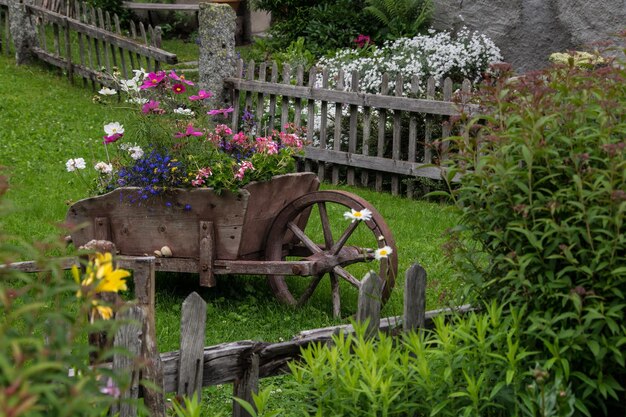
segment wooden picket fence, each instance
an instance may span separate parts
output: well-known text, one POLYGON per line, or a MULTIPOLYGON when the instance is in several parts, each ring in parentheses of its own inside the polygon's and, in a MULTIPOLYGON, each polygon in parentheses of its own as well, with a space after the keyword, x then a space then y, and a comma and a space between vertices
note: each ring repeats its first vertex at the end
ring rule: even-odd
POLYGON ((9 24, 8 1, 10 0, 0 0, 0 54, 3 54, 7 56, 11 56, 11 37, 9 24))
POLYGON ((469 80, 464 80, 457 101, 453 103, 453 81, 448 77, 440 83, 442 88, 436 88, 437 80, 431 77, 426 84, 425 98, 415 98, 419 91, 419 80, 415 77, 411 78, 410 97, 403 96, 404 80, 400 74, 396 77, 394 91, 389 90, 390 79, 388 74, 383 75, 379 94, 370 94, 359 91, 359 77, 356 71, 351 74, 350 91, 344 91, 344 75, 341 70, 331 89, 328 70, 314 67, 306 74, 301 66, 292 71, 289 65, 284 65, 280 77, 277 63, 262 63, 257 66, 253 60, 246 64, 239 60, 235 77, 226 78, 225 83, 231 90, 234 109, 231 122, 234 128, 239 127, 244 110, 256 114, 261 132, 284 129, 287 122, 306 128, 307 138, 305 170, 319 173, 320 180, 330 180, 334 184, 344 182, 350 185, 370 186, 378 191, 389 188, 393 195, 405 194, 411 198, 415 191, 415 177, 440 179, 443 171, 438 165, 448 157, 449 147, 447 139, 452 133, 450 118, 460 115, 462 109, 473 113, 477 107, 466 102, 472 87, 469 80))
MULTIPOLYGON (((341 333, 348 334, 354 332, 352 324, 303 331, 288 342, 270 343, 247 340, 221 344, 207 347, 203 345, 206 326, 206 303, 195 291, 182 304, 180 350, 161 354, 159 363, 145 362, 160 369, 163 393, 174 392, 178 395, 191 397, 196 393, 200 399, 203 387, 224 384, 233 384, 233 396, 252 402, 252 393, 257 392, 260 378, 276 376, 288 372, 288 363, 299 358, 303 348, 317 344, 331 343, 333 335, 341 333)), ((374 272, 370 272, 365 278, 359 292, 359 300, 356 322, 369 322, 365 333, 371 337, 378 331, 388 332, 407 331, 431 327, 434 316, 451 313, 451 309, 445 309, 425 312, 426 272, 418 265, 413 265, 406 273, 403 316, 380 318, 380 298, 383 282, 374 272)), ((141 347, 142 339, 141 332, 145 327, 136 322, 123 327, 116 337, 115 346, 124 348, 131 352, 146 351, 141 347)), ((133 373, 131 387, 121 396, 125 400, 137 398, 139 390, 139 372, 146 372, 146 367, 141 370, 132 369, 131 362, 121 356, 113 362, 117 372, 133 373)), ((151 416, 165 416, 165 403, 162 396, 158 401, 144 402, 149 406, 151 416)), ((134 417, 132 402, 123 402, 112 411, 120 413, 120 417, 134 417)), ((237 402, 233 401, 233 417, 245 417, 250 416, 237 402)), ((145 317, 140 309, 130 309, 130 317, 141 320, 145 317)), ((470 306, 462 306, 457 311, 464 312, 469 310, 470 306)))
POLYGON ((39 46, 32 49, 33 53, 40 59, 65 71, 71 82, 75 75, 82 77, 85 84, 90 80, 94 89, 98 84, 112 86, 110 76, 116 69, 124 79, 133 78, 132 69, 144 68, 149 71, 158 70, 163 63, 177 63, 176 55, 161 49, 161 29, 157 27, 144 27, 143 23, 136 24, 132 21, 129 22, 130 28, 128 36, 122 33, 119 17, 79 1, 49 0, 39 0, 31 4, 27 4, 26 8, 35 24, 38 35, 39 46))

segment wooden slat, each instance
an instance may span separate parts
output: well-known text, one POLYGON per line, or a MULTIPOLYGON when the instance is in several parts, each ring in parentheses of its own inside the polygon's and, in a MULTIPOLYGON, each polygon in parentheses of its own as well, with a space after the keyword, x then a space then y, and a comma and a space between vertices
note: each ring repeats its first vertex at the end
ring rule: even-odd
MULTIPOLYGON (((262 92, 257 95, 257 105, 255 115, 255 120, 257 123, 257 131, 258 135, 263 136, 267 135, 262 124, 265 108, 265 103, 266 95, 262 92)), ((259 75, 258 77, 259 81, 264 82, 266 81, 267 71, 267 62, 262 62, 259 66, 259 75)))
MULTIPOLYGON (((141 40, 144 46, 148 47, 149 45, 148 43, 146 31, 143 22, 139 22, 139 30, 141 38, 141 40)), ((141 54, 145 57, 146 63, 146 70, 150 72, 154 69, 151 63, 150 56, 145 54, 141 54)))
MULTIPOLYGON (((94 81, 96 80, 103 85, 113 88, 115 87, 115 83, 109 78, 103 78, 101 73, 78 64, 74 63, 72 67, 74 74, 94 81)), ((45 51, 41 48, 33 47, 31 50, 36 57, 56 67, 62 67, 66 66, 66 60, 55 55, 45 51)))
MULTIPOLYGON (((327 129, 328 117, 328 102, 322 99, 320 106, 320 124, 319 149, 326 149, 327 143, 328 133, 327 129)), ((321 181, 325 181, 326 169, 324 162, 319 161, 318 164, 318 177, 321 181)), ((329 83, 329 76, 327 68, 323 68, 322 73, 322 89, 328 89, 329 83)))
MULTIPOLYGON (((348 151, 350 153, 355 153, 357 146, 358 112, 358 107, 355 105, 350 105, 349 110, 349 118, 348 151)), ((355 69, 351 75, 351 92, 359 92, 359 74, 355 69)), ((355 168, 349 167, 347 171, 347 184, 353 186, 355 185, 355 168)))
MULTIPOLYGON (((286 128, 285 127, 289 120, 289 95, 283 95, 281 99, 281 108, 280 127, 280 131, 284 132, 286 128)), ((289 64, 285 63, 283 65, 282 82, 287 85, 290 85, 291 77, 291 68, 289 64)))
MULTIPOLYGON (((417 99, 405 97, 396 97, 379 94, 361 93, 356 94, 352 92, 324 89, 310 89, 304 86, 301 87, 270 82, 249 81, 232 77, 224 79, 225 84, 231 88, 243 91, 254 91, 277 95, 285 95, 292 98, 313 99, 319 101, 338 102, 349 105, 356 105, 362 107, 368 106, 383 109, 428 113, 439 115, 455 116, 460 114, 458 107, 455 103, 437 100, 417 99)), ((469 113, 473 113, 478 110, 478 106, 470 104, 467 108, 469 113)))
MULTIPOLYGON (((267 92, 270 93, 270 99, 269 110, 270 116, 269 131, 275 129, 276 102, 277 102, 276 94, 269 91, 267 92)), ((278 68, 277 63, 273 60, 270 78, 270 84, 276 84, 278 79, 278 68)))
MULTIPOLYGON (((377 148, 377 155, 380 159, 384 157, 385 141, 385 129, 387 113, 386 109, 379 107, 378 116, 378 125, 377 148)), ((381 86, 381 96, 388 94, 388 74, 386 73, 382 75, 381 86)), ((383 174, 379 172, 376 174, 375 189, 378 192, 382 192, 383 184, 383 174)))
MULTIPOLYGON (((424 166, 425 164, 415 162, 411 163, 406 161, 395 161, 387 158, 357 154, 351 154, 347 152, 321 149, 310 147, 305 147, 305 157, 329 163, 366 169, 376 171, 405 175, 424 177, 441 180, 441 175, 447 173, 445 168, 424 166)), ((456 175, 453 181, 456 182, 460 180, 460 176, 456 175)))
MULTIPOLYGON (((401 145, 401 136, 402 128, 401 124, 402 118, 402 112, 398 110, 394 110, 393 115, 392 151, 392 160, 396 161, 400 159, 401 145)), ((395 93, 396 97, 401 97, 403 92, 403 77, 401 73, 398 73, 395 82, 395 93)), ((391 181, 391 191, 392 195, 397 196, 400 194, 400 180, 397 175, 393 175, 391 181)))
MULTIPOLYGON (((121 72, 124 79, 128 79, 133 77, 129 77, 129 71, 126 64, 125 50, 121 47, 118 47, 119 57, 120 55, 121 72)), ((122 35, 119 18, 117 14, 114 14, 113 21, 116 33, 121 36, 122 35)))
POLYGON ((66 19, 64 27, 64 39, 66 59, 66 70, 69 81, 73 84, 74 81, 73 78, 72 51, 71 48, 70 31, 68 21, 66 19))
MULTIPOLYGON (((301 126, 302 104, 301 98, 294 98, 294 124, 297 128, 301 126)), ((304 74, 302 65, 299 65, 296 70, 296 86, 303 86, 304 74)))
MULTIPOLYGON (((117 68, 118 72, 120 70, 118 66, 116 51, 116 47, 112 44, 109 44, 109 48, 111 57, 111 63, 114 68, 117 68)), ((106 30, 110 32, 114 31, 112 26, 110 13, 106 10, 105 16, 105 20, 106 30)))
MULTIPOLYGON (((432 156, 433 152, 432 145, 432 139, 433 127, 434 123, 431 114, 428 114, 424 117, 426 118, 425 125, 424 150, 424 156, 423 160, 426 165, 432 163, 432 156)), ((427 99, 434 99, 435 91, 435 80, 432 76, 428 78, 427 84, 426 95, 427 99)))
POLYGON ((414 264, 406 271, 405 278, 404 305, 403 315, 404 319, 403 324, 403 332, 413 331, 425 327, 426 301, 426 271, 418 264, 414 264))
MULTIPOLYGON (((137 52, 135 53, 129 52, 130 58, 131 68, 134 69, 138 69, 142 68, 141 59, 141 55, 137 52), (137 60, 137 64, 135 63, 135 59, 137 60)), ((130 24, 130 33, 133 41, 136 41, 137 37, 136 27, 135 23, 131 19, 130 24)))
MULTIPOLYGON (((95 57, 96 71, 100 71, 102 67, 102 61, 100 49, 100 43, 99 38, 89 34, 93 41, 93 45, 94 49, 93 49, 95 57)), ((92 29, 97 29, 97 20, 95 7, 94 9, 93 5, 90 9, 90 16, 91 24, 96 27, 92 29)))
MULTIPOLYGON (((85 66, 86 62, 85 47, 82 33, 78 32, 77 37, 79 49, 79 53, 80 65, 85 66)), ((81 3, 77 0, 75 2, 74 11, 75 15, 74 18, 80 21, 82 15, 81 12, 81 3)), ((88 83, 88 79, 84 77, 81 77, 83 81, 83 87, 87 87, 88 83)))
MULTIPOLYGON (((250 60, 248 64, 247 72, 246 76, 247 80, 254 80, 255 70, 256 66, 254 60, 250 60)), ((247 91, 246 93, 245 91, 245 110, 249 112, 252 112, 253 97, 251 92, 247 91)))
MULTIPOLYGON (((448 139, 451 134, 451 127, 450 118, 444 118, 442 126, 442 131, 441 144, 440 149, 441 153, 440 157, 442 161, 448 159, 448 152, 449 144, 448 139)), ((447 101, 451 101, 452 97, 452 80, 448 77, 444 80, 443 89, 443 100, 447 101)))
MULTIPOLYGON (((417 130, 418 122, 416 113, 410 113, 409 118, 409 128, 408 143, 407 162, 416 162, 417 142, 417 130)), ((419 79, 415 74, 411 80, 411 95, 416 96, 419 92, 419 79)), ((414 184, 412 181, 408 181, 406 193, 408 198, 412 198, 414 191, 414 184)))
POLYGON ((201 401, 204 365, 203 361, 204 357, 204 342, 205 336, 207 304, 196 292, 192 292, 185 300, 182 305, 182 309, 180 330, 181 334, 180 339, 180 361, 177 394, 180 396, 186 396, 190 398, 195 394, 197 399, 201 401))
MULTIPOLYGON (((315 100, 308 100, 307 105, 307 143, 310 147, 313 143, 315 130, 315 100)), ((315 85, 317 76, 317 69, 314 65, 309 71, 308 87, 312 89, 315 85)), ((308 158, 305 161, 305 170, 308 172, 312 172, 311 162, 308 158)))
MULTIPOLYGON (((109 44, 105 37, 102 41, 102 52, 107 73, 112 74, 109 53, 109 44)), ((98 26, 101 29, 106 30, 105 25, 103 10, 101 8, 97 8, 97 12, 98 26)))
MULTIPOLYGON (((371 108, 366 106, 363 110, 363 126, 362 149, 362 155, 369 156, 370 135, 371 131, 371 108)), ((361 185, 367 187, 369 184, 369 174, 367 170, 361 170, 361 185)))
MULTIPOLYGON (((334 131, 333 138, 333 150, 337 151, 341 150, 342 117, 342 102, 336 102, 335 107, 334 131)), ((341 91, 344 87, 344 73, 341 68, 338 73, 336 84, 336 89, 341 91)), ((339 182, 339 177, 340 171, 338 166, 333 166, 332 173, 332 184, 337 185, 339 182)))
MULTIPOLYGON (((253 394, 258 393, 259 381, 259 366, 260 360, 258 354, 252 353, 249 359, 242 375, 235 380, 233 390, 233 396, 246 401, 254 406, 253 399, 253 394)), ((253 417, 238 403, 233 401, 233 417, 253 417)))
MULTIPOLYGON (((233 92, 232 103, 233 111, 231 117, 231 128, 233 132, 238 132, 239 128, 240 106, 240 96, 241 92, 236 88, 233 92)), ((244 64, 242 59, 238 59, 236 65, 236 77, 243 77, 243 72, 244 64)))
POLYGON ((380 326, 380 316, 383 281, 375 272, 370 271, 365 277, 359 290, 358 307, 356 315, 356 322, 364 324, 367 320, 367 327, 365 333, 365 337, 370 338, 375 336, 380 326))

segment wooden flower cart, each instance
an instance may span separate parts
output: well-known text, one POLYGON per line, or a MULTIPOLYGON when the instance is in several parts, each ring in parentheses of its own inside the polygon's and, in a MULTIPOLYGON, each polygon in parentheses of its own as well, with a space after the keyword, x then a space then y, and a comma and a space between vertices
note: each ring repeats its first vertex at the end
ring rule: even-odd
POLYGON ((393 237, 383 218, 371 204, 354 194, 341 191, 320 191, 318 178, 309 172, 276 176, 271 181, 250 183, 235 193, 225 191, 219 194, 209 189, 176 189, 143 201, 136 201, 137 189, 119 188, 105 195, 81 200, 70 207, 66 220, 73 229, 72 240, 77 247, 94 239, 113 241, 120 255, 137 257, 154 255, 155 251, 165 252, 156 261, 156 271, 197 273, 200 277, 200 285, 210 287, 216 284, 215 275, 226 274, 266 275, 273 292, 280 301, 294 305, 301 305, 309 300, 324 276, 329 276, 334 316, 340 314, 340 282, 344 281, 359 289, 363 275, 353 272, 356 265, 371 262, 368 267, 376 267, 384 285, 383 302, 388 299, 397 273, 397 253, 393 237), (352 222, 343 218, 343 213, 351 210, 369 209, 373 214, 370 220, 352 222), (393 251, 388 258, 374 262, 375 250, 389 245, 393 251))

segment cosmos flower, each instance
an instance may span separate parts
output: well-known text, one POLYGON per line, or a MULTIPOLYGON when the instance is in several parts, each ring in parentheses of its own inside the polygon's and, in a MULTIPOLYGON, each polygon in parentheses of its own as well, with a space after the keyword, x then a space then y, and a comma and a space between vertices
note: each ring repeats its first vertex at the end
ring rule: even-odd
POLYGON ((228 107, 230 108, 222 109, 214 109, 207 112, 207 114, 213 116, 221 114, 221 116, 222 114, 225 118, 229 112, 230 113, 234 111, 234 108, 232 107, 228 107))
POLYGON ((188 99, 192 101, 208 99, 212 97, 213 96, 212 92, 204 90, 199 90, 198 95, 191 95, 188 99))

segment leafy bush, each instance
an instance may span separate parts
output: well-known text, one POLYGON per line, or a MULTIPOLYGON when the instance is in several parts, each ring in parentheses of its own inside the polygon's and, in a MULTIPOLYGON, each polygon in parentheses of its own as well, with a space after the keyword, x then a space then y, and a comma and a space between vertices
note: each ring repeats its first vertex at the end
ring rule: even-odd
POLYGON ((485 116, 471 122, 467 138, 458 138, 459 156, 455 168, 464 174, 462 186, 453 194, 464 215, 460 232, 466 233, 477 246, 459 245, 456 254, 461 262, 467 287, 481 298, 488 300, 496 299, 513 306, 526 308, 527 345, 542 352, 547 370, 572 383, 579 411, 588 415, 624 415, 626 408, 624 393, 626 386, 625 349, 626 339, 626 245, 624 219, 626 208, 626 68, 622 65, 608 65, 589 69, 579 68, 572 59, 567 65, 554 66, 544 71, 515 78, 502 77, 483 89, 479 96, 485 116))
MULTIPOLYGON (((355 70, 359 72, 360 77, 359 86, 362 91, 373 93, 379 92, 382 76, 386 71, 390 76, 390 92, 394 89, 396 73, 400 73, 404 76, 405 84, 403 91, 408 92, 412 76, 417 76, 420 81, 420 93, 424 92, 427 78, 432 76, 437 80, 450 76, 458 84, 465 78, 475 81, 481 79, 483 72, 487 70, 489 65, 501 59, 500 51, 489 38, 464 28, 454 36, 448 32, 436 33, 430 30, 429 35, 404 38, 386 42, 380 47, 374 45, 366 48, 350 48, 337 51, 334 56, 320 60, 317 65, 328 67, 330 79, 335 80, 340 68, 347 74, 355 70)), ((351 86, 350 77, 346 77, 346 90, 351 86)))
POLYGON ((402 37, 411 37, 416 35, 426 29, 431 19, 434 8, 432 0, 366 0, 367 6, 364 10, 375 17, 380 23, 381 27, 376 35, 376 39, 396 39, 402 37))
POLYGON ((257 0, 252 6, 272 13, 273 23, 270 29, 272 51, 278 51, 283 50, 300 38, 305 39, 307 49, 317 57, 322 56, 338 48, 348 46, 361 33, 376 31, 378 26, 375 20, 364 12, 365 0, 340 0, 306 1, 284 0, 257 0))
MULTIPOLYGON (((0 233, 0 264, 12 263, 21 257, 37 260, 40 266, 48 266, 50 271, 44 275, 28 274, 5 268, 0 268, 0 416, 54 417, 59 416, 102 416, 119 394, 122 379, 106 369, 90 366, 90 355, 100 362, 111 358, 111 350, 98 350, 86 343, 89 333, 104 331, 113 334, 117 325, 114 321, 93 321, 96 312, 109 317, 111 313, 110 306, 96 301, 95 292, 112 290, 112 284, 121 285, 122 271, 110 269, 110 259, 101 254, 96 261, 87 267, 87 273, 76 283, 64 274, 57 264, 42 257, 43 250, 55 246, 41 243, 39 249, 23 244, 15 245, 9 237, 0 233), (77 293, 81 294, 79 301, 75 298, 77 293)), ((0 177, 0 199, 6 190, 4 179, 0 177)))
POLYGON ((510 314, 505 314, 503 308, 491 303, 484 313, 472 313, 465 317, 456 317, 449 321, 440 316, 435 321, 435 329, 403 335, 399 341, 381 333, 376 341, 363 338, 364 329, 358 326, 356 336, 339 335, 333 338, 333 345, 320 345, 303 350, 301 363, 290 365, 294 378, 295 397, 305 395, 306 415, 359 416, 473 416, 570 415, 574 399, 564 386, 539 368, 530 369, 525 365, 532 353, 521 345, 523 310, 512 310, 510 314))

